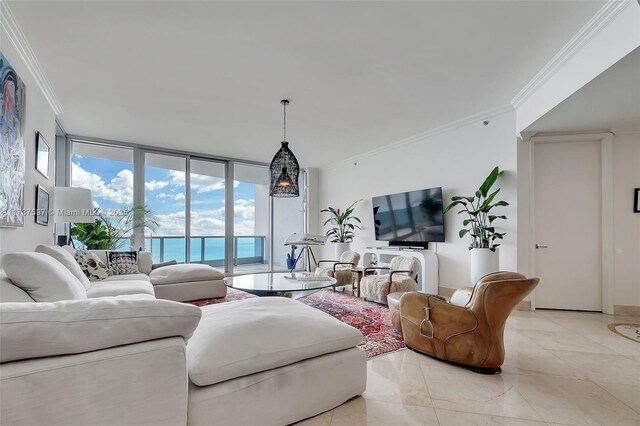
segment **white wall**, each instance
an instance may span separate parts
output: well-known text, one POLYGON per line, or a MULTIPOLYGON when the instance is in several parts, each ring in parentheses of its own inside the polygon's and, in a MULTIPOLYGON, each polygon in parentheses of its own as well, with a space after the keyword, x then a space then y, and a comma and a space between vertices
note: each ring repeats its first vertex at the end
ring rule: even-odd
POLYGON ((633 188, 640 188, 640 133, 633 134, 619 134, 614 137, 613 147, 614 197, 614 305, 631 306, 640 306, 640 213, 633 213, 633 188))
POLYGON ((517 115, 516 130, 521 132, 534 122, 640 45, 640 32, 637 28, 640 24, 640 4, 636 1, 627 1, 623 2, 610 2, 579 32, 574 37, 534 78, 514 99, 517 115))
MULTIPOLYGON (((25 118, 26 176, 24 207, 28 209, 35 209, 35 189, 37 184, 43 185, 50 194, 50 206, 53 206, 54 169, 55 147, 55 114, 8 38, 4 31, 0 29, 0 49, 26 85, 26 114, 25 118), (36 131, 41 131, 51 148, 49 171, 49 179, 44 178, 35 168, 35 137, 36 131)), ((32 250, 39 244, 53 244, 53 225, 51 217, 49 227, 36 224, 33 216, 25 216, 24 228, 0 228, 0 256, 7 252, 32 250)))
MULTIPOLYGON (((384 151, 364 155, 349 163, 320 168, 319 200, 321 209, 330 206, 343 209, 358 199, 364 199, 357 206, 355 213, 363 222, 363 228, 357 235, 351 248, 361 252, 368 246, 379 246, 385 244, 375 241, 372 223, 371 196, 442 186, 446 203, 452 195, 472 195, 495 165, 499 165, 506 173, 497 183, 502 187, 501 197, 511 204, 502 211, 510 218, 500 225, 507 233, 505 242, 500 251, 501 270, 517 270, 517 223, 516 168, 517 164, 515 126, 515 113, 511 111, 492 118, 488 126, 484 126, 481 119, 468 125, 384 151)), ((446 243, 431 243, 429 247, 437 250, 439 261, 439 286, 457 288, 470 285, 468 239, 460 240, 457 234, 462 225, 462 216, 451 212, 445 217, 446 243)), ((323 249, 322 258, 333 258, 333 247, 329 243, 323 249)), ((322 213, 319 223, 323 223, 327 216, 322 213)))

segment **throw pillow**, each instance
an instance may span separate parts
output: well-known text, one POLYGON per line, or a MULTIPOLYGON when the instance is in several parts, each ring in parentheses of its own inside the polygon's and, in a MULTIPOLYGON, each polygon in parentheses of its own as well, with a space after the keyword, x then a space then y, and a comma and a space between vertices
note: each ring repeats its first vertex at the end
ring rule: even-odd
POLYGON ((103 280, 110 275, 108 267, 100 259, 96 254, 89 251, 77 250, 75 254, 75 259, 86 276, 91 280, 103 280))
POLYGON ((26 253, 8 253, 2 257, 2 265, 8 278, 16 285, 28 293, 31 298, 37 302, 53 302, 65 300, 78 300, 87 299, 86 289, 70 271, 59 262, 45 253, 24 252, 26 253))
POLYGON ((109 251, 107 254, 107 260, 109 268, 114 275, 120 275, 135 274, 139 273, 137 255, 137 251, 123 252, 115 252, 109 251))
POLYGON ((80 267, 71 253, 63 247, 40 245, 35 248, 35 252, 43 253, 52 257, 64 266, 78 279, 85 289, 88 289, 91 285, 89 280, 80 267))

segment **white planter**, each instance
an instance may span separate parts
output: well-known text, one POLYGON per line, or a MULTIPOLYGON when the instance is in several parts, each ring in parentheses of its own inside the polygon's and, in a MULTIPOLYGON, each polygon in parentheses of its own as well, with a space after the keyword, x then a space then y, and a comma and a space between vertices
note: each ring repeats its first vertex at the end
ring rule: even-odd
POLYGON ((341 255, 345 252, 350 250, 350 243, 346 243, 342 242, 343 243, 334 243, 335 256, 334 260, 339 260, 341 255))
POLYGON ((471 285, 475 285, 480 278, 490 273, 499 271, 499 256, 498 249, 494 252, 489 249, 472 249, 470 252, 470 261, 471 285))

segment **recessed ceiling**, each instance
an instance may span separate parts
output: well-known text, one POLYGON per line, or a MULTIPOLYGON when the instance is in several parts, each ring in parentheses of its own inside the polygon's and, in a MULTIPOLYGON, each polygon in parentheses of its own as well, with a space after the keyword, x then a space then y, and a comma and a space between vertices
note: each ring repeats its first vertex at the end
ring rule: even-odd
POLYGON ((412 136, 461 118, 506 104, 536 73, 598 10, 604 1, 464 2, 10 2, 9 4, 65 108, 59 120, 68 133, 268 162, 277 150, 281 139, 281 98, 290 98, 288 138, 303 167, 321 166, 412 136))
POLYGON ((526 132, 554 132, 600 130, 627 131, 640 131, 640 48, 637 48, 591 81, 527 128, 526 132))

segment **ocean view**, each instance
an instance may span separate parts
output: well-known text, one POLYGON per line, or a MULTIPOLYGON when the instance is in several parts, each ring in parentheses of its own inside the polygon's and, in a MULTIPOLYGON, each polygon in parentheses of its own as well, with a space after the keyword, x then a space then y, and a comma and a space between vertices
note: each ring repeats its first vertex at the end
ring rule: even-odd
MULTIPOLYGON (((225 241, 224 237, 192 237, 190 243, 190 262, 213 261, 223 261, 225 252, 225 241), (204 260, 202 257, 202 241, 204 238, 204 260)), ((175 260, 179 263, 185 263, 185 246, 186 238, 182 237, 152 237, 151 250, 153 257, 153 262, 157 263, 175 260), (163 257, 161 251, 165 252, 163 257)), ((261 237, 237 237, 237 259, 243 259, 254 258, 263 256, 263 243, 264 239, 261 237)), ((149 239, 147 239, 147 247, 149 247, 149 239)))

